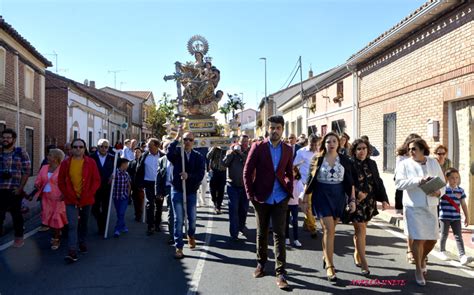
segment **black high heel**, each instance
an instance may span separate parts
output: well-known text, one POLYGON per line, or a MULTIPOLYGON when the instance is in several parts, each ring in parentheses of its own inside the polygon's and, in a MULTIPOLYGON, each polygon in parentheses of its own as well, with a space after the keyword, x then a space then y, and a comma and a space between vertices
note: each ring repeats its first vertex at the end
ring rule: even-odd
POLYGON ((335 268, 334 266, 328 266, 325 268, 327 272, 327 270, 332 268, 334 273, 333 275, 328 275, 327 273, 327 278, 329 282, 337 282, 337 278, 335 268))

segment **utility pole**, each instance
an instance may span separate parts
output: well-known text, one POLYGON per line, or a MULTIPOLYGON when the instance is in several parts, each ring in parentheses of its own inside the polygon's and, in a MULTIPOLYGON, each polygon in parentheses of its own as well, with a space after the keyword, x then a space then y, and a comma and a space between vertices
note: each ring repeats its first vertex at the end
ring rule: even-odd
POLYGON ((303 86, 302 71, 302 60, 300 55, 299 57, 299 61, 300 77, 300 95, 303 102, 304 102, 303 90, 303 86))
POLYGON ((120 90, 119 88, 120 92, 122 89, 122 85, 127 83, 122 81, 120 83, 120 90))
POLYGON ((116 86, 116 77, 117 73, 124 71, 122 70, 108 70, 109 75, 111 73, 115 74, 114 75, 114 88, 117 89, 116 86))

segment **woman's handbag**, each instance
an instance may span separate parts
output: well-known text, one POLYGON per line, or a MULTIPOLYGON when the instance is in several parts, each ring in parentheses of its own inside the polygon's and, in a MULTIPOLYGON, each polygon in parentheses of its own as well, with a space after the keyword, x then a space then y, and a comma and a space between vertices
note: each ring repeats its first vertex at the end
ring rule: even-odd
POLYGON ((341 222, 344 224, 348 224, 351 222, 352 214, 354 214, 350 212, 350 206, 349 199, 346 195, 346 205, 345 205, 341 219, 341 222))

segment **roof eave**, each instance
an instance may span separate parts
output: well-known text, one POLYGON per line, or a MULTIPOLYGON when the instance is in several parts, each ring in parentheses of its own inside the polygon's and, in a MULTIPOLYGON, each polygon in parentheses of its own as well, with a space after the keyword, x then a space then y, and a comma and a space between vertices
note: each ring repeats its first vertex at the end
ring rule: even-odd
POLYGON ((429 4, 428 6, 406 22, 382 38, 353 56, 347 60, 347 66, 352 67, 365 62, 379 53, 392 45, 412 32, 426 25, 430 21, 434 19, 452 7, 460 4, 464 2, 463 0, 443 0, 441 1, 436 1, 429 4))

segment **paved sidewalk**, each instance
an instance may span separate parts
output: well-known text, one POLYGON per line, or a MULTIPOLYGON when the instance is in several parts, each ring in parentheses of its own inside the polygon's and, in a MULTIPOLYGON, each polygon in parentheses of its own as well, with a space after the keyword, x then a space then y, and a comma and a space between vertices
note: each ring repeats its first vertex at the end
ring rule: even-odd
MULTIPOLYGON (((393 179, 393 174, 385 173, 381 173, 382 178, 389 198, 390 204, 393 209, 382 211, 381 205, 379 208, 379 213, 378 217, 389 223, 398 227, 404 230, 404 220, 402 215, 396 213, 394 208, 395 202, 394 198, 395 194, 395 187, 393 179)), ((465 251, 468 256, 474 257, 474 225, 471 225, 467 228, 463 225, 462 229, 465 251)), ((451 256, 454 260, 459 261, 457 246, 451 231, 446 245, 446 251, 452 254, 451 256)), ((435 247, 439 251, 439 241, 435 247)))

